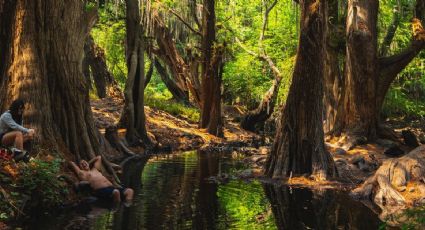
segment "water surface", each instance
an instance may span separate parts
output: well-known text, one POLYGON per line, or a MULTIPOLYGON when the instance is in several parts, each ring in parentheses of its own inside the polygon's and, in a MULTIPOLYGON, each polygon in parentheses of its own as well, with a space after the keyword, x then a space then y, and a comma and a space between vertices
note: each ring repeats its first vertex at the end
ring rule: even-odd
POLYGON ((136 190, 135 204, 129 208, 122 207, 116 211, 112 211, 92 205, 83 211, 53 218, 46 222, 43 229, 105 229, 236 229, 376 229, 381 225, 377 215, 359 202, 353 200, 344 193, 332 191, 313 192, 307 189, 296 189, 284 186, 262 184, 258 181, 247 181, 232 179, 232 174, 245 168, 241 162, 233 159, 227 154, 196 152, 188 152, 183 154, 152 157, 143 169, 140 164, 130 164, 126 171, 125 182, 136 190), (219 182, 213 178, 218 175, 225 178, 219 182), (50 228, 53 222, 56 228, 50 228))

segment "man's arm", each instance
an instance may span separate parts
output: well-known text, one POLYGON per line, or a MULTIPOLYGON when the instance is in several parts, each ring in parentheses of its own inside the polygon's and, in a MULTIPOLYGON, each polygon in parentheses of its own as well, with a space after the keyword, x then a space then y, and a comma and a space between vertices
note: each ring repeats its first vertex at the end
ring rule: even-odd
POLYGON ((80 180, 84 180, 84 174, 81 170, 76 164, 75 162, 71 161, 70 160, 70 164, 74 172, 78 177, 80 180))
POLYGON ((93 164, 94 161, 94 163, 93 167, 97 169, 97 170, 101 170, 102 163, 101 158, 101 156, 99 155, 95 157, 89 161, 89 165, 93 164))

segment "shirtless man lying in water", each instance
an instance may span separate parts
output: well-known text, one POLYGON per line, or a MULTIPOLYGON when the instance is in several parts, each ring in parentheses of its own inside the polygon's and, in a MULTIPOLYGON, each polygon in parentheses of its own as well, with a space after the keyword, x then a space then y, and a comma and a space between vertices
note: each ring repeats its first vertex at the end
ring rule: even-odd
POLYGON ((127 205, 131 204, 133 197, 133 190, 130 188, 116 187, 100 172, 101 168, 101 156, 97 156, 89 161, 81 160, 79 166, 75 163, 71 161, 70 163, 74 171, 82 182, 88 183, 93 190, 95 196, 101 199, 110 199, 112 198, 115 203, 120 203, 122 198, 124 198, 127 205), (94 162, 93 168, 90 168, 90 164, 94 162))

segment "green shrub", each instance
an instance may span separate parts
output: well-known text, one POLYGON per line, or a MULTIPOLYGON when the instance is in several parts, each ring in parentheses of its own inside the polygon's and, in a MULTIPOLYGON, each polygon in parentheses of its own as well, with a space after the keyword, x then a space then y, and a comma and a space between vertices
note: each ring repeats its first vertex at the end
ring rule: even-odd
MULTIPOLYGON (((200 118, 200 113, 198 109, 193 107, 188 106, 178 102, 173 101, 171 94, 168 90, 163 89, 164 91, 159 90, 155 88, 148 86, 145 91, 145 105, 150 107, 164 111, 172 115, 176 116, 180 116, 185 118, 193 122, 198 122, 200 118)), ((156 85, 159 87, 162 85, 156 85)))
POLYGON ((17 181, 17 187, 21 188, 23 194, 28 195, 31 199, 30 204, 40 206, 44 208, 51 208, 56 206, 62 203, 68 192, 65 185, 61 181, 57 179, 57 177, 60 171, 60 165, 62 161, 59 159, 48 160, 34 159, 30 163, 26 164, 22 164, 20 167, 20 175, 17 181))

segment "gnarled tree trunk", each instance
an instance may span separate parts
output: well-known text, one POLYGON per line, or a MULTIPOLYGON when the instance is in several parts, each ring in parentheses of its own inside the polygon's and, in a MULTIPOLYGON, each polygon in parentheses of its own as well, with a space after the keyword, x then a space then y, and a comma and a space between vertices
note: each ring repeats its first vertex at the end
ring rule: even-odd
POLYGON ((376 137, 378 122, 376 118, 377 108, 376 109, 377 75, 377 27, 376 23, 379 3, 378 0, 362 1, 349 0, 348 5, 348 11, 346 25, 347 46, 346 49, 346 75, 344 85, 344 93, 342 101, 339 106, 342 106, 342 112, 337 115, 335 127, 337 133, 344 132, 348 133, 351 138, 350 143, 355 144, 360 136, 369 139, 373 139, 376 137))
POLYGON ((82 73, 82 64, 84 39, 95 20, 96 15, 95 11, 84 12, 84 2, 75 0, 66 2, 49 0, 20 0, 11 2, 7 1, 5 6, 8 11, 3 12, 9 16, 0 22, 7 26, 2 28, 2 39, 0 43, 2 47, 7 48, 1 53, 2 65, 1 90, 1 109, 7 108, 12 100, 22 97, 28 104, 24 116, 27 123, 25 125, 35 128, 37 132, 38 142, 42 145, 74 154, 79 159, 83 158, 87 159, 92 157, 100 150, 99 135, 95 128, 90 107, 87 85, 82 73))
POLYGON ((202 80, 202 106, 200 127, 207 129, 208 133, 218 136, 223 136, 223 127, 221 115, 221 76, 223 64, 222 62, 222 58, 224 47, 218 46, 214 47, 213 44, 216 39, 215 23, 216 19, 215 14, 215 0, 204 0, 203 15, 202 47, 203 51, 202 80))
POLYGON ((292 81, 287 100, 280 119, 280 124, 276 134, 274 143, 270 154, 265 165, 266 175, 270 177, 287 177, 291 175, 311 174, 316 180, 323 180, 336 175, 336 168, 330 155, 326 150, 324 144, 324 137, 322 121, 323 101, 323 63, 324 25, 325 21, 323 16, 325 7, 324 1, 314 0, 300 1, 301 9, 300 32, 299 43, 296 62, 292 81))
MULTIPOLYGON (((379 1, 374 0, 372 1, 349 1, 348 7, 347 24, 347 53, 345 81, 342 91, 342 95, 338 107, 335 125, 331 133, 337 136, 344 132, 349 138, 346 146, 350 148, 364 141, 369 141, 378 137, 393 139, 394 135, 391 131, 380 125, 379 115, 386 95, 392 82, 395 78, 425 46, 425 36, 413 36, 413 40, 410 45, 406 49, 399 53, 388 57, 377 57, 377 36, 376 27, 379 1)), ((424 1, 418 0, 416 6, 416 15, 423 17, 424 1)), ((425 34, 424 29, 419 29, 416 34, 425 34)), ((421 23, 415 19, 413 25, 421 23)))
POLYGON ((425 195, 425 185, 424 181, 425 171, 425 146, 420 146, 401 158, 394 158, 385 160, 376 173, 357 188, 352 191, 351 195, 357 198, 366 199, 371 199, 383 209, 381 216, 384 217, 395 213, 408 203, 413 204, 422 199, 425 195))
POLYGON ((83 68, 87 65, 88 70, 83 71, 85 72, 90 71, 85 74, 91 84, 90 76, 92 76, 96 89, 99 98, 105 98, 106 96, 113 97, 118 97, 122 98, 122 93, 118 85, 113 76, 109 71, 107 67, 105 55, 104 50, 100 47, 95 44, 91 35, 86 40, 84 47, 85 53, 83 68))
POLYGON ((324 128, 325 134, 333 129, 337 112, 338 103, 341 96, 341 90, 342 80, 341 72, 339 66, 339 41, 340 37, 338 31, 338 0, 332 0, 327 3, 328 5, 327 9, 325 13, 325 18, 327 18, 326 28, 325 43, 324 84, 324 128))
POLYGON ((183 90, 179 87, 178 86, 174 80, 168 76, 167 71, 161 64, 159 60, 155 57, 154 64, 156 69, 161 79, 164 83, 173 96, 174 99, 183 103, 188 104, 189 102, 189 97, 188 92, 183 90))
POLYGON ((126 0, 126 31, 127 35, 126 48, 126 59, 128 70, 128 74, 124 93, 125 97, 125 103, 122 115, 121 114, 120 125, 126 128, 126 140, 132 145, 144 144, 145 146, 150 147, 152 143, 147 134, 146 125, 146 119, 144 111, 144 83, 145 79, 144 56, 144 40, 140 14, 139 4, 138 0, 126 0))

